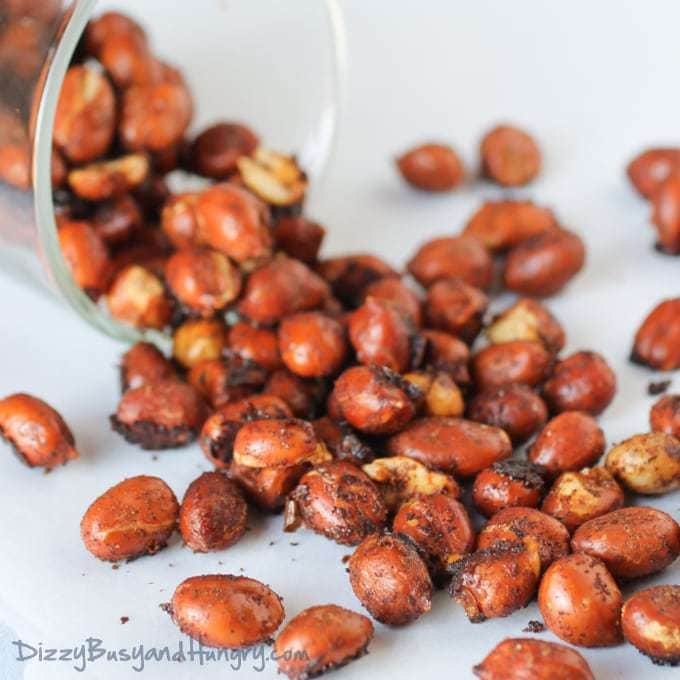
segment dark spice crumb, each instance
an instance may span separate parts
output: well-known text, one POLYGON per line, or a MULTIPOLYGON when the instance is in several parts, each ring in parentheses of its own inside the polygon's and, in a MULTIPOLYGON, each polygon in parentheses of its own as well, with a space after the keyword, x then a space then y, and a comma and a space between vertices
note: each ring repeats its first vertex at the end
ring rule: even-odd
POLYGON ((535 620, 530 620, 527 625, 522 631, 526 633, 540 633, 545 631, 546 627, 542 622, 535 620))
POLYGON ((156 461, 158 460, 158 456, 154 454, 154 455, 151 456, 152 461, 156 461))
POLYGON ((272 540, 272 541, 269 542, 269 546, 273 546, 277 543, 276 542, 272 540))
POLYGON ((43 474, 46 475, 50 474, 52 472, 52 468, 46 468, 43 470, 43 474))
POLYGON ((221 561, 218 561, 218 565, 222 566, 223 565, 223 561, 219 560, 221 561))
POLYGON ((170 568, 174 567, 174 564, 173 563, 168 563, 168 567, 172 567, 170 568))
POLYGON ((120 618, 120 622, 121 624, 125 624, 130 620, 129 617, 125 616, 121 616, 120 618))
POLYGON ((290 545, 294 547, 298 546, 299 544, 299 542, 290 542, 290 545))
POLYGON ((344 555, 341 559, 341 562, 346 565, 351 558, 351 554, 346 554, 348 555, 344 555))
POLYGON ((121 566, 117 563, 115 563, 111 565, 111 568, 114 570, 118 570, 120 567, 121 566))
POLYGON ((672 382, 671 380, 663 380, 659 381, 653 381, 648 383, 647 390, 648 395, 655 396, 666 392, 668 388, 672 382))

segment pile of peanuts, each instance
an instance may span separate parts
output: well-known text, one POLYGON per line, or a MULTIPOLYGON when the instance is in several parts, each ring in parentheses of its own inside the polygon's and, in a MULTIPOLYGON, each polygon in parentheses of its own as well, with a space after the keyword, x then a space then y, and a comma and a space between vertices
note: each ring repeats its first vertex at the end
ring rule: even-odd
MULTIPOLYGON (((619 585, 665 570, 680 554, 680 526, 670 515, 648 506, 624 507, 625 494, 657 495, 680 489, 680 396, 665 395, 651 408, 651 433, 638 434, 608 449, 597 419, 616 394, 616 376, 603 357, 592 350, 561 356, 567 338, 563 326, 539 299, 560 292, 585 264, 583 240, 562 227, 552 211, 528 201, 511 199, 484 203, 459 234, 425 242, 406 265, 410 279, 376 256, 364 253, 318 259, 325 229, 302 215, 307 179, 293 158, 262 148, 255 133, 240 123, 219 123, 186 142, 193 103, 180 73, 153 57, 143 28, 127 17, 109 12, 91 23, 65 81, 55 123, 55 151, 66 163, 64 186, 55 193, 60 243, 76 282, 116 318, 136 327, 166 330, 174 338, 171 358, 144 341, 124 352, 120 367, 122 396, 110 423, 128 442, 152 450, 183 446, 196 439, 214 469, 192 481, 180 503, 164 480, 147 475, 124 479, 93 501, 81 520, 83 545, 100 560, 119 561, 157 553, 177 529, 194 552, 225 551, 244 535, 250 506, 282 515, 285 532, 306 528, 342 545, 357 546, 347 564, 351 588, 371 618, 394 627, 409 624, 430 611, 434 589, 445 588, 473 623, 510 615, 536 598, 545 623, 561 640, 579 647, 611 646, 626 639, 656 663, 680 663, 680 584, 641 589, 624 602, 619 585), (164 176, 178 169, 207 179, 203 190, 169 195, 164 176), (487 313, 491 296, 504 288, 521 296, 493 319, 487 313), (488 521, 477 531, 476 512, 488 521)), ((165 609, 183 632, 209 646, 239 648, 271 640, 286 618, 281 597, 264 584, 244 576, 215 574, 192 577, 179 584, 165 609)), ((274 642, 279 668, 293 680, 312 677, 362 656, 374 635, 373 623, 363 615, 331 604, 309 607, 288 621, 274 642)), ((79 457, 71 431, 53 407, 30 395, 15 394, 0 401, 0 432, 27 465, 51 468, 79 457)), ((571 647, 533 639, 513 638, 500 643, 473 671, 485 680, 594 678, 586 660, 571 647)), ((509 188, 528 184, 541 170, 541 151, 528 133, 503 125, 486 134, 479 146, 483 175, 509 188)), ((449 191, 460 185, 466 170, 453 148, 428 143, 403 154, 396 163, 406 182, 423 191, 449 191)), ((663 371, 680 366, 680 299, 666 302, 648 317, 635 338, 633 357, 663 371)), ((650 191, 636 160, 636 185, 650 191)))

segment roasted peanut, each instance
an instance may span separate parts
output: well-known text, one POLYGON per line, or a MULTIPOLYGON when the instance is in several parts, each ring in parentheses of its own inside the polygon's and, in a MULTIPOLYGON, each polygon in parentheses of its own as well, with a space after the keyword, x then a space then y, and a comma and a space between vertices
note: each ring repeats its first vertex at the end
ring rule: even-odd
POLYGON ((487 549, 482 549, 453 563, 449 570, 452 576, 449 592, 452 598, 463 607, 468 618, 473 623, 479 623, 491 618, 504 617, 527 605, 536 592, 540 571, 540 562, 538 550, 534 542, 529 541, 525 543, 502 541, 487 549))
POLYGON ((192 366, 187 375, 187 380, 204 398, 214 408, 218 408, 228 403, 247 397, 263 386, 267 378, 267 372, 261 367, 236 355, 226 354, 223 359, 215 359, 203 361, 192 366))
POLYGON ((353 308, 362 303, 367 286, 376 281, 388 277, 398 277, 399 275, 392 267, 378 257, 368 254, 355 254, 324 260, 318 264, 317 271, 330 285, 335 296, 346 305, 353 308))
POLYGON ((223 648, 240 648, 268 641, 284 620, 284 610, 281 598, 267 586, 257 580, 242 576, 224 575, 220 574, 191 577, 182 582, 174 592, 168 611, 182 632, 208 646, 223 648))
POLYGON ((68 184, 76 195, 85 200, 98 202, 124 195, 140 187, 149 175, 149 162, 146 156, 139 154, 132 154, 111 160, 96 162, 71 170, 68 175, 68 184))
POLYGON ((88 54, 94 57, 98 57, 101 49, 105 41, 112 36, 123 33, 136 35, 140 38, 146 38, 145 33, 141 26, 128 16, 117 12, 105 12, 96 19, 89 22, 86 28, 84 36, 85 48, 88 54))
POLYGON ((534 464, 519 460, 505 460, 494 464, 479 473, 475 479, 472 490, 472 498, 474 505, 479 512, 487 517, 494 515, 499 511, 509 507, 537 507, 542 497, 545 485, 544 472, 543 468, 534 464))
POLYGON ((489 303, 488 297, 480 290, 469 285, 459 279, 442 279, 433 284, 428 290, 425 306, 425 312, 428 324, 433 328, 443 330, 459 337, 467 343, 472 343, 481 329, 483 316, 489 303))
POLYGON ((344 665, 363 656, 366 652, 374 632, 373 625, 367 617, 336 605, 321 605, 305 609, 288 622, 277 638, 275 648, 279 671, 294 680, 314 677, 344 665))
POLYGON ((247 517, 247 506, 239 488, 221 472, 206 472, 191 483, 186 492, 181 504, 179 516, 179 528, 186 545, 195 552, 206 552, 226 549, 238 541, 245 534, 247 517))
POLYGON ((197 136, 193 142, 189 152, 192 168, 197 174, 214 179, 224 179, 237 172, 237 162, 240 157, 249 155, 255 150, 259 143, 257 135, 247 126, 237 123, 218 123, 206 129, 197 136))
POLYGON ((319 312, 307 312, 292 315, 283 319, 279 327, 278 336, 279 349, 283 362, 289 370, 296 374, 307 378, 328 376, 336 374, 344 362, 347 352, 347 342, 343 327, 335 320, 319 312))
POLYGON ((142 227, 143 217, 139 205, 131 195, 125 195, 99 205, 95 209, 91 219, 92 226, 106 244, 116 246, 128 242, 135 233, 142 227))
POLYGON ((205 455, 216 467, 221 468, 228 466, 232 458, 234 441, 238 431, 245 421, 269 418, 283 418, 292 417, 292 413, 286 403, 279 398, 271 395, 260 394, 247 397, 240 400, 224 404, 204 422, 200 435, 199 442, 205 455))
POLYGON ((450 476, 440 472, 430 471, 424 464, 405 456, 392 456, 376 459, 369 464, 364 465, 362 469, 378 486, 387 507, 391 511, 397 510, 401 504, 415 498, 419 498, 441 493, 449 495, 453 498, 459 498, 462 492, 456 481, 450 476))
POLYGON ((649 657, 657 665, 676 666, 680 664, 680 585, 661 585, 638 591, 624 603, 622 613, 622 628, 624 637, 642 653, 649 657))
POLYGON ((648 365, 652 368, 664 371, 673 370, 680 367, 680 298, 666 299, 658 304, 645 319, 636 334, 631 358, 634 362, 648 365))
POLYGON ((291 257, 300 260, 306 264, 311 265, 315 263, 326 231, 320 224, 299 216, 297 217, 281 217, 276 223, 274 230, 274 238, 277 249, 281 250, 291 257))
POLYGON ((241 287, 241 274, 222 253, 214 250, 186 248, 175 253, 167 262, 165 270, 165 277, 170 290, 183 305, 193 312, 208 318, 232 302, 238 297, 241 287))
POLYGON ((502 200, 493 202, 485 202, 470 219, 467 224, 463 233, 476 238, 483 243, 486 248, 493 252, 502 252, 515 247, 528 240, 558 228, 557 221, 551 210, 536 205, 529 201, 502 200))
POLYGON ((411 327, 394 304, 368 297, 361 306, 349 316, 348 323, 349 338, 360 363, 367 365, 380 365, 400 373, 407 370, 410 360, 410 345, 411 327))
POLYGON ((143 386, 143 385, 177 377, 177 372, 172 364, 154 345, 144 342, 138 342, 129 349, 122 357, 120 367, 121 388, 123 392, 143 386))
POLYGON ((392 455, 407 456, 423 463, 431 468, 467 477, 473 476, 483 469, 510 456, 512 452, 511 442, 507 434, 499 428, 458 418, 438 417, 418 419, 387 441, 387 451, 392 455))
POLYGON ((252 273, 249 277, 239 305, 239 311, 253 322, 268 325, 273 324, 294 313, 311 310, 320 306, 329 295, 328 285, 301 262, 280 254, 272 260, 252 273))
POLYGON ((111 273, 111 261, 105 243, 93 228, 90 223, 82 221, 66 221, 59 226, 58 237, 62 254, 76 284, 92 297, 96 298, 106 289, 111 273))
POLYGON ((244 322, 237 322, 228 330, 228 346, 231 351, 245 359, 255 363, 269 371, 273 371, 283 366, 279 350, 277 333, 273 330, 266 328, 260 328, 244 322))
POLYGON ((396 161, 397 166, 404 180, 417 189, 428 191, 449 191, 461 184, 465 175, 465 168, 458 154, 449 146, 436 143, 428 143, 416 147, 401 155, 396 161))
POLYGON ((256 468, 240 465, 232 461, 228 469, 228 476, 238 483, 250 501, 265 511, 276 512, 282 509, 287 497, 296 486, 299 480, 306 471, 308 466, 304 464, 287 467, 271 468, 256 468))
POLYGON ((657 232, 657 249, 672 255, 680 254, 680 176, 674 174, 664 181, 652 197, 652 215, 651 220, 657 232))
POLYGON ((130 266, 138 266, 143 267, 159 278, 163 278, 165 265, 169 252, 168 243, 163 233, 156 229, 146 229, 136 233, 133 241, 123 244, 117 248, 112 257, 112 268, 115 274, 130 266))
POLYGON ((301 523, 312 530, 338 543, 345 545, 357 545, 368 535, 380 530, 385 522, 387 511, 377 488, 365 473, 350 463, 341 460, 320 465, 303 476, 295 490, 291 494, 286 506, 285 531, 294 530, 301 523))
POLYGON ((436 238, 422 245, 407 265, 408 270, 417 281, 427 288, 440 279, 459 278, 469 285, 482 289, 488 289, 492 283, 493 275, 493 262, 489 253, 483 244, 473 236, 462 235, 458 236, 436 238))
POLYGON ((566 411, 583 411, 592 415, 599 415, 611 402, 616 392, 617 385, 616 376, 603 357, 595 352, 587 351, 579 351, 556 363, 552 375, 544 385, 543 395, 551 411, 559 413, 566 411))
POLYGON ((468 346, 460 339, 450 334, 440 331, 427 329, 420 332, 426 343, 424 363, 434 369, 443 371, 450 374, 454 381, 461 387, 466 387, 470 382, 470 374, 468 368, 470 353, 468 346))
POLYGON ((473 668, 474 675, 483 680, 596 680, 586 660, 576 651, 563 645, 546 641, 526 638, 508 638, 494 647, 481 663, 473 668))
MULTIPOLYGON (((597 462, 605 450, 605 434, 591 415, 577 411, 565 411, 549 421, 541 431, 528 452, 528 457, 531 462, 541 465, 554 475, 567 471, 574 471, 597 462)), ((568 384, 565 380, 564 393, 568 384)))
POLYGON ((627 174, 631 182, 640 195, 649 199, 653 197, 661 186, 680 166, 680 149, 674 148, 651 148, 641 153, 631 160, 627 167, 627 174))
POLYGON ((568 554, 570 549, 569 542, 569 534, 565 527, 556 519, 536 509, 525 507, 511 507, 499 511, 489 519, 478 535, 478 549, 484 549, 492 547, 499 542, 510 541, 521 542, 529 539, 535 542, 539 551, 541 566, 542 571, 554 561, 568 554))
POLYGON ((637 493, 651 495, 667 493, 680 487, 680 440, 673 435, 661 432, 654 432, 634 436, 615 446, 607 455, 605 462, 607 469, 628 489, 637 493))
POLYGON ((109 489, 89 506, 82 519, 80 527, 82 539, 88 551, 101 560, 112 561, 130 559, 147 554, 154 554, 164 547, 177 526, 179 507, 176 497, 166 483, 157 477, 139 476, 126 479, 109 489))
POLYGON ((480 150, 482 169, 484 176, 504 186, 522 186, 535 179, 541 169, 541 153, 534 139, 528 134, 518 128, 507 125, 501 125, 488 132, 481 141, 480 150))
POLYGON ((296 417, 305 418, 313 418, 325 394, 325 390, 321 384, 313 381, 306 381, 285 369, 273 371, 264 387, 264 393, 276 396, 286 402, 296 417))
POLYGON ((516 340, 491 345, 478 352, 472 357, 471 368, 473 379, 477 388, 482 389, 498 387, 512 383, 519 383, 533 387, 537 386, 549 377, 554 363, 554 355, 546 349, 542 343, 534 341, 516 340))
POLYGON ((193 107, 190 95, 183 81, 170 80, 165 78, 156 83, 135 85, 124 91, 122 99, 119 127, 119 137, 124 147, 132 151, 161 151, 178 143, 182 138, 191 120, 193 107))
POLYGON ((173 356, 183 367, 190 368, 203 361, 217 359, 221 356, 226 345, 226 330, 223 323, 218 320, 188 320, 177 328, 173 336, 173 356))
POLYGON ((170 379, 143 385, 125 392, 119 403, 115 414, 110 417, 112 428, 124 437, 129 442, 138 444, 145 449, 161 449, 182 446, 194 440, 207 416, 206 406, 196 390, 192 387, 175 379, 170 379))
POLYGON ((428 558, 433 576, 437 579, 443 575, 449 565, 474 549, 475 533, 466 509, 454 496, 447 493, 437 493, 411 499, 402 504, 393 520, 393 531, 397 534, 408 536, 428 558))
POLYGON ((654 404, 650 410, 650 425, 653 432, 663 432, 674 436, 680 439, 680 395, 664 395, 654 404))
POLYGON ((559 229, 547 232, 522 243, 511 250, 507 259, 504 272, 504 285, 510 290, 520 294, 538 297, 545 297, 553 295, 560 291, 584 266, 586 253, 584 243, 579 236, 566 230, 559 229))
POLYGON ((195 209, 198 198, 198 194, 194 192, 187 192, 171 196, 164 204, 161 214, 161 227, 175 248, 180 249, 198 245, 198 222, 195 209))
POLYGON ((489 340, 494 344, 498 344, 516 341, 535 341, 542 342, 549 351, 557 353, 564 347, 566 339, 564 330, 559 322, 546 307, 539 302, 528 298, 523 298, 494 318, 491 324, 487 327, 485 332, 489 340))
POLYGON ((416 410, 415 400, 420 399, 422 395, 416 387, 385 367, 371 367, 355 366, 344 371, 336 381, 334 390, 341 413, 352 426, 363 432, 371 434, 389 434, 399 431, 414 417, 416 410))
POLYGON ((590 647, 611 646, 620 643, 622 639, 620 620, 622 596, 616 583, 602 561, 586 554, 573 554, 561 558, 549 567, 540 584, 538 602, 541 613, 546 624, 555 635, 567 642, 579 646, 590 647))
POLYGON ((602 560, 614 577, 622 579, 638 578, 662 571, 680 555, 680 526, 671 516, 657 509, 641 506, 623 508, 588 521, 581 525, 575 532, 572 539, 572 549, 576 552, 583 552, 602 560))
POLYGON ((350 558, 348 568, 352 589, 362 604, 376 620, 389 625, 406 625, 430 610, 433 586, 426 566, 413 546, 396 536, 385 534, 372 534, 364 539, 350 558))
POLYGON ((317 438, 324 443, 336 460, 342 460, 360 466, 373 460, 375 456, 373 449, 359 437, 345 421, 337 422, 333 421, 329 416, 324 416, 313 421, 313 425, 317 438))
POLYGON ((422 324, 422 306, 420 296, 400 279, 392 276, 376 280, 364 289, 365 299, 370 298, 391 303, 414 328, 419 328, 422 324))
POLYGON ((192 209, 198 226, 197 236, 200 241, 225 254, 240 264, 249 266, 271 256, 272 240, 269 230, 269 214, 267 208, 255 197, 247 191, 235 185, 222 183, 215 185, 200 193, 192 209))
POLYGON ((424 394, 424 414, 430 416, 450 416, 455 417, 462 416, 464 411, 464 404, 462 392, 448 373, 442 371, 435 373, 426 371, 412 372, 404 375, 404 379, 415 385, 424 394))
POLYGON ((78 65, 70 67, 64 78, 56 111, 53 132, 55 144, 68 160, 74 163, 85 163, 90 162, 105 154, 112 142, 115 128, 115 103, 113 89, 105 76, 88 66, 78 65))
POLYGON ((585 468, 576 472, 563 472, 555 481, 543 502, 541 510, 562 522, 571 533, 587 521, 619 509, 624 505, 624 492, 609 472, 603 466, 594 468, 585 468))
POLYGON ((241 180, 246 187, 263 201, 272 206, 287 207, 302 204, 307 187, 307 177, 294 158, 258 146, 250 156, 239 156, 236 162, 241 180))
POLYGON ((311 424, 305 421, 291 418, 257 420, 245 423, 240 429, 234 442, 233 457, 238 464, 253 467, 287 467, 306 462, 321 462, 330 457, 324 446, 319 443, 311 424))
POLYGON ((143 86, 150 85, 162 79, 162 66, 154 57, 151 52, 145 36, 141 32, 132 30, 121 30, 109 35, 104 36, 96 55, 118 88, 125 90, 134 85, 143 86))
POLYGON ((469 402, 467 410, 467 417, 471 420, 498 427, 506 431, 513 444, 519 444, 527 440, 544 425, 548 417, 547 407, 543 401, 531 388, 521 384, 511 384, 498 387, 493 387, 479 393, 469 402))
POLYGON ((17 393, 0 400, 0 436, 10 443, 20 459, 30 467, 40 466, 50 469, 79 457, 72 432, 58 412, 45 402, 38 398, 24 393, 17 393))
POLYGON ((130 265, 117 273, 112 282, 106 298, 108 308, 112 316, 119 320, 140 328, 148 328, 163 329, 169 324, 172 314, 172 306, 160 279, 144 267, 136 265, 130 265))

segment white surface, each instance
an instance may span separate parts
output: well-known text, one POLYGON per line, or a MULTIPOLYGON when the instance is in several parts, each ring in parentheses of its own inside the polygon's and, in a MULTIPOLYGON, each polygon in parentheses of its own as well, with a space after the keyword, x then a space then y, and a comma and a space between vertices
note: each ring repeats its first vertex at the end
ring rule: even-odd
MULTIPOLYGON (((348 106, 333 169, 309 211, 330 227, 326 253, 358 248, 379 252, 398 264, 427 236, 458 231, 481 199, 501 193, 491 185, 475 184, 449 196, 423 196, 401 185, 390 159, 403 148, 427 138, 450 140, 474 167, 477 140, 486 128, 500 120, 514 121, 534 131, 545 153, 545 172, 529 190, 517 192, 553 206, 567 225, 585 236, 589 250, 588 268, 550 305, 569 331, 568 352, 589 347, 605 354, 620 378, 618 396, 601 420, 610 443, 646 429, 650 399, 645 385, 657 375, 626 362, 633 333, 645 313, 662 297, 679 294, 680 260, 655 253, 645 204, 634 196, 621 174, 624 164, 636 150, 655 142, 680 142, 680 98, 677 87, 679 5, 665 1, 579 0, 569 4, 520 1, 467 3, 345 0, 351 68, 348 106)), ((21 466, 4 446, 0 457, 2 550, 0 561, 0 617, 27 641, 56 647, 79 645, 87 636, 101 637, 109 648, 175 645, 181 636, 157 604, 168 600, 176 584, 192 574, 243 571, 270 584, 283 598, 289 616, 312 604, 333 602, 360 610, 340 559, 351 551, 305 531, 292 536, 280 533, 281 518, 251 518, 251 531, 232 550, 204 556, 192 555, 175 536, 167 551, 114 569, 89 555, 80 542, 78 526, 84 510, 97 495, 126 476, 145 473, 164 477, 180 498, 189 482, 208 466, 197 446, 153 456, 129 445, 109 431, 107 419, 119 398, 116 363, 123 348, 91 331, 54 302, 0 276, 0 313, 2 317, 0 395, 20 390, 41 395, 61 411, 74 430, 83 458, 47 476, 21 466)), ((335 678, 469 678, 472 668, 501 638, 520 635, 528 620, 541 618, 535 605, 506 618, 472 626, 444 592, 436 594, 432 612, 402 630, 377 625, 370 655, 336 673, 335 678)), ((582 650, 598 679, 677 678, 678 670, 657 668, 628 645, 608 649, 582 650)), ((24 668, 26 679, 132 678, 129 664, 99 661, 78 675, 68 663, 30 663, 24 668)), ((183 664, 147 664, 143 678, 224 678, 232 671, 223 664, 183 664)), ((178 40, 172 58, 196 71, 192 46, 201 43, 201 31, 185 23, 175 29, 193 38, 178 40)), ((657 577, 633 584, 632 589, 656 583, 680 582, 680 562, 657 577)), ((648 501, 679 518, 680 493, 648 501)), ((273 665, 260 675, 248 664, 232 677, 276 677, 273 665)), ((2 652, 9 633, 0 629, 2 652)), ((7 678, 21 677, 5 665, 7 678)), ((230 101, 225 98, 224 114, 230 116, 230 101)), ((247 68, 241 54, 231 56, 247 68)))

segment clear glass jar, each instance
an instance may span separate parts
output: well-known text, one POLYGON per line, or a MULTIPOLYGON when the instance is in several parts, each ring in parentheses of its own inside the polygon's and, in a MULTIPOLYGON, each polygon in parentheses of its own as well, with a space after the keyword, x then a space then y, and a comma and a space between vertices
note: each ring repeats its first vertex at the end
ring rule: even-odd
POLYGON ((180 68, 191 90, 196 108, 189 133, 221 120, 241 120, 254 128, 268 147, 295 154, 311 180, 312 192, 329 160, 339 115, 344 77, 344 32, 337 0, 195 0, 191 3, 160 0, 101 2, 94 0, 0 0, 0 266, 6 275, 21 277, 30 283, 45 281, 66 303, 96 328, 119 339, 131 340, 158 335, 152 331, 140 332, 116 321, 82 291, 72 279, 59 247, 52 195, 52 129, 61 83, 89 18, 96 14, 113 9, 132 16, 146 28, 158 57, 180 68))

